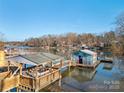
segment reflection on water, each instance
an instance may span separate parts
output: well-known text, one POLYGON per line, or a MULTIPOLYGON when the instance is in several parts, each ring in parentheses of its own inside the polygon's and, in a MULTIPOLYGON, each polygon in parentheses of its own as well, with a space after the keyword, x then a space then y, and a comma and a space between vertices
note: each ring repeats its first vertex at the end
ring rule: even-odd
POLYGON ((103 63, 104 67, 103 65, 103 69, 110 70, 112 70, 113 67, 113 63, 103 63))
POLYGON ((92 69, 88 69, 84 68, 86 69, 79 67, 73 67, 70 69, 66 69, 62 74, 62 82, 61 89, 58 85, 58 81, 57 81, 49 86, 45 88, 42 90, 40 91, 68 91, 66 92, 71 91, 124 91, 124 59, 120 58, 119 59, 115 58, 114 57, 114 62, 112 64, 108 63, 100 63, 98 67, 97 68, 93 70, 92 69))

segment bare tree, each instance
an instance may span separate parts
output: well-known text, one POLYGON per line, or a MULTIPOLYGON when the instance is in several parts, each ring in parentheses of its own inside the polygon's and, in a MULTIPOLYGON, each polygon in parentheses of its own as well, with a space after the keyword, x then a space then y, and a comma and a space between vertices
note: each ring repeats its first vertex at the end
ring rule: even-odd
POLYGON ((124 54, 124 12, 122 13, 117 17, 116 22, 117 27, 116 28, 117 37, 118 41, 118 45, 120 46, 120 52, 124 54))
POLYGON ((0 50, 3 50, 4 44, 4 34, 0 32, 0 50))

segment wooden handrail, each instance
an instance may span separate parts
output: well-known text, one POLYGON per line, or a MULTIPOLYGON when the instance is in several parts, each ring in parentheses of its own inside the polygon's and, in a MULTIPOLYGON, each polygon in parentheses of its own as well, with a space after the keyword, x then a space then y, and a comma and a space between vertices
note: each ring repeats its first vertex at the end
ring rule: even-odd
POLYGON ((14 70, 14 72, 11 77, 13 77, 16 73, 17 75, 17 71, 18 72, 20 68, 17 68, 15 72, 14 70))

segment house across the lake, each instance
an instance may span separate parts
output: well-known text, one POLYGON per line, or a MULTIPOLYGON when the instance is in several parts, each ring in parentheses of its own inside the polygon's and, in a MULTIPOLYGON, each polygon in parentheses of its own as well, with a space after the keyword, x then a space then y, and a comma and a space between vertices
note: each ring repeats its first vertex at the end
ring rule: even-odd
POLYGON ((6 55, 10 56, 17 55, 22 54, 20 55, 29 54, 30 53, 31 55, 31 51, 32 51, 34 47, 26 46, 19 46, 9 45, 5 45, 4 48, 5 53, 6 51, 6 55))

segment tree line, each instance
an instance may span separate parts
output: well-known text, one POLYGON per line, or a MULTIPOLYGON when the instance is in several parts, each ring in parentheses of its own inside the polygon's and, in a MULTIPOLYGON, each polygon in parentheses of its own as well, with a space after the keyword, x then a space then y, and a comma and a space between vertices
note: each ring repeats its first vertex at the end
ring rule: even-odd
MULTIPOLYGON (((57 53, 61 52, 64 53, 68 55, 70 53, 74 50, 78 49, 84 44, 91 47, 95 47, 97 46, 99 47, 103 44, 105 48, 107 48, 115 54, 124 55, 124 13, 123 13, 117 17, 116 20, 115 25, 115 29, 111 31, 109 31, 99 34, 85 33, 79 34, 70 32, 70 33, 63 34, 59 35, 45 35, 40 37, 34 38, 32 37, 27 39, 19 44, 16 43, 16 45, 24 45, 40 48, 44 50, 44 51, 48 51, 51 50, 56 53, 59 52, 57 53)), ((0 47, 2 50, 3 45, 2 36, 0 33, 0 47)))
POLYGON ((66 34, 60 35, 45 35, 41 37, 35 38, 29 38, 25 40, 25 45, 36 47, 42 47, 47 46, 58 49, 61 48, 60 50, 65 49, 63 48, 70 50, 67 48, 76 47, 78 48, 84 44, 91 47, 97 46, 101 46, 99 45, 104 44, 104 47, 106 47, 110 49, 113 53, 118 54, 124 55, 124 50, 123 52, 124 48, 124 13, 122 13, 122 14, 118 16, 115 23, 116 25, 114 30, 113 31, 109 31, 99 34, 100 35, 89 33, 84 33, 80 34, 74 33, 71 32, 66 34))

